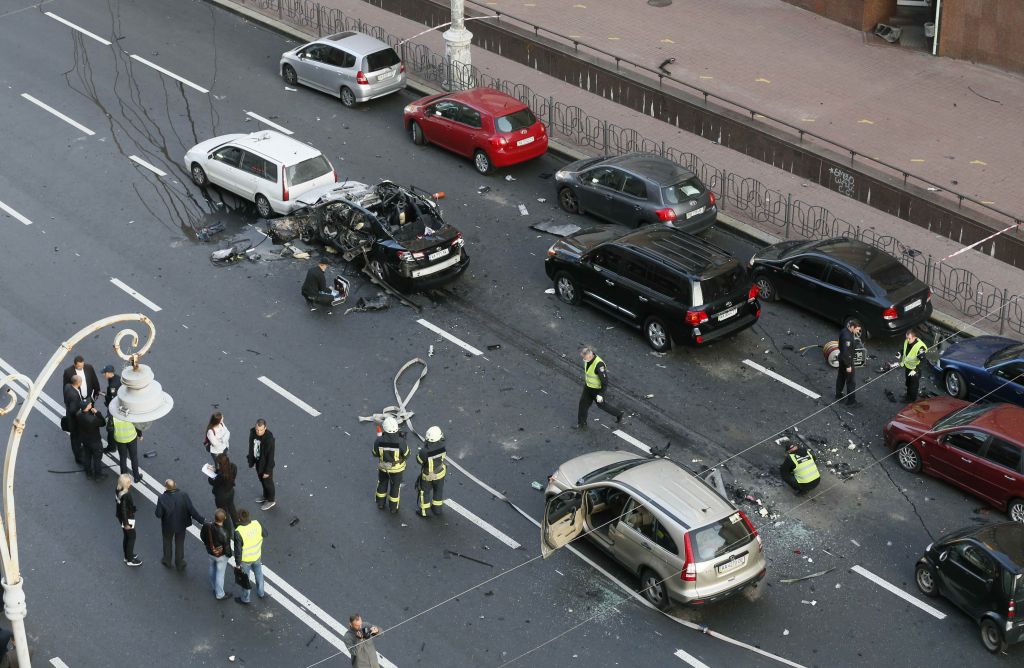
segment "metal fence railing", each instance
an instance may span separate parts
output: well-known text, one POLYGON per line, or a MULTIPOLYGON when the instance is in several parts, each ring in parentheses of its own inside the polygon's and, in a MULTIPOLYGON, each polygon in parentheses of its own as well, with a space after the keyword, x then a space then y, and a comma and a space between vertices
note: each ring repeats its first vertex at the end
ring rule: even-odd
POLYGON ((648 138, 635 129, 624 127, 593 116, 584 109, 535 92, 527 85, 488 75, 477 68, 450 62, 425 44, 403 40, 380 27, 343 14, 340 9, 322 6, 314 0, 231 0, 317 36, 352 30, 370 34, 397 49, 410 75, 443 88, 493 87, 528 104, 536 116, 545 122, 551 137, 609 156, 634 151, 655 152, 693 171, 709 188, 718 193, 721 210, 735 212, 784 238, 822 239, 840 236, 862 240, 897 257, 942 300, 971 322, 980 319, 1001 334, 1008 330, 1024 335, 1024 297, 977 278, 970 270, 948 266, 894 238, 837 217, 824 206, 815 205, 769 187, 755 178, 746 177, 712 165, 696 155, 648 138))

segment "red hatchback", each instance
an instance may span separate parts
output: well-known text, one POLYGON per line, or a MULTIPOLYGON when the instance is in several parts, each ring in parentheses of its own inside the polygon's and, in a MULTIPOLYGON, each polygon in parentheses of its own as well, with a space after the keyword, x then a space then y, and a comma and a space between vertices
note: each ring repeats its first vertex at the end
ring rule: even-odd
POLYGON ((508 95, 490 88, 476 88, 452 93, 442 93, 425 97, 406 106, 404 110, 404 124, 413 142, 418 145, 432 143, 464 156, 472 157, 475 168, 482 174, 489 174, 497 167, 505 167, 539 157, 547 151, 548 141, 545 125, 537 119, 527 105, 508 95))
POLYGON ((900 411, 884 428, 885 443, 889 448, 898 450, 898 460, 901 467, 910 472, 925 471, 977 496, 1004 511, 1015 521, 1024 522, 1024 407, 997 403, 973 404, 950 397, 935 397, 910 404, 900 411))

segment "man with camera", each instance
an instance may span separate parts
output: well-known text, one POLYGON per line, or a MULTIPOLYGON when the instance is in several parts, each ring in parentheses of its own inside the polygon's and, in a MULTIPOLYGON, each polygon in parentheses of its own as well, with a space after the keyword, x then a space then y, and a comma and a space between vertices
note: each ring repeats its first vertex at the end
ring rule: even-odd
POLYGON ((368 626, 364 625, 360 614, 356 613, 350 616, 349 626, 342 638, 351 655, 352 668, 379 668, 379 664, 373 638, 381 632, 377 626, 368 626))

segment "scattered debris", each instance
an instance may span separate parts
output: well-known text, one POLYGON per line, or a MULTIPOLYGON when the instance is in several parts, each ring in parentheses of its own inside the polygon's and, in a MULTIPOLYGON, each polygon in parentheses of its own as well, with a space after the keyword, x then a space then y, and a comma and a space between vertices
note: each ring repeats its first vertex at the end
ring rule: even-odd
POLYGON ((534 481, 530 484, 532 488, 539 491, 543 490, 544 487, 540 482, 534 481))
POLYGON ((646 399, 653 399, 655 395, 653 394, 648 394, 643 397, 646 399))
POLYGON ((444 551, 446 556, 457 556, 462 558, 468 560, 493 568, 493 564, 487 562, 452 550, 445 549, 444 551))
POLYGON ((553 175, 553 173, 549 173, 545 172, 539 174, 538 177, 545 180, 551 179, 553 175))
POLYGON ((849 541, 857 547, 861 547, 860 543, 853 539, 849 539, 851 540, 849 541))
POLYGON ((769 513, 768 509, 765 507, 761 507, 759 510, 759 514, 763 517, 768 517, 769 513))
POLYGON ((519 455, 512 455, 510 458, 511 460, 516 462, 520 461, 524 458, 523 457, 519 455))
POLYGON ((221 220, 208 226, 201 228, 196 231, 196 236, 199 241, 207 242, 211 240, 212 236, 225 230, 225 225, 221 220))
POLYGON ((484 194, 490 191, 492 187, 485 185, 480 185, 477 190, 478 194, 484 194))
POLYGON ((149 451, 143 454, 144 458, 152 458, 157 456, 157 452, 155 451, 149 451))
POLYGON ((815 600, 809 600, 811 601, 805 600, 801 600, 801 603, 807 605, 816 606, 817 601, 815 600))
POLYGON ((787 629, 784 629, 782 635, 784 636, 788 636, 790 633, 791 632, 787 629))
POLYGON ((346 315, 352 312, 363 312, 385 310, 390 308, 390 299, 386 293, 378 292, 376 297, 371 299, 359 298, 355 306, 345 310, 346 315))
POLYGON ((835 589, 839 589, 841 588, 841 584, 836 582, 835 589))
POLYGON ((523 204, 519 204, 518 207, 521 216, 528 216, 529 214, 527 207, 523 204))
POLYGON ((579 231, 582 227, 571 223, 557 223, 549 221, 530 225, 531 229, 551 234, 562 237, 568 236, 579 231))
POLYGON ((856 444, 852 441, 853 440, 848 439, 848 444, 847 449, 850 450, 856 450, 857 448, 856 444))
POLYGON ((487 350, 492 351, 501 349, 501 344, 492 344, 487 346, 487 350))
POLYGON ((434 355, 434 348, 433 344, 430 344, 428 350, 428 357, 433 357, 434 355))
POLYGON ((511 174, 505 176, 505 180, 509 182, 511 182, 516 181, 516 180, 511 174))
POLYGON ((544 203, 546 202, 546 198, 537 198, 537 201, 540 203, 544 203))
POLYGON ((286 86, 284 88, 286 91, 297 92, 297 89, 286 86))
POLYGON ((545 294, 555 294, 555 289, 553 288, 549 288, 544 291, 545 294))
POLYGON ((814 573, 808 575, 795 578, 783 579, 778 580, 780 583, 789 584, 795 583, 819 577, 828 574, 836 569, 833 567, 825 570, 814 573))
MULTIPOLYGON (((293 526, 297 525, 300 521, 299 517, 295 517, 289 522, 289 526, 293 526)), ((312 495, 313 494, 309 495, 312 496, 312 495)))

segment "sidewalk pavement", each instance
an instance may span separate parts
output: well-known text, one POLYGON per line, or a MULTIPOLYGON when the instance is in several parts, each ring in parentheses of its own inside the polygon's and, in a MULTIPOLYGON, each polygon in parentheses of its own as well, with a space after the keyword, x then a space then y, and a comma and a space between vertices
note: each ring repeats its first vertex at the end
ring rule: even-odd
MULTIPOLYGON (((472 55, 474 66, 491 76, 526 85, 539 95, 551 95, 564 104, 577 106, 598 118, 636 129, 645 137, 659 141, 664 140, 668 146, 695 153, 710 164, 741 176, 757 179, 769 187, 807 203, 825 207, 837 217, 861 228, 869 228, 881 236, 892 236, 925 256, 930 255, 937 262, 963 247, 948 239, 930 233, 917 226, 869 207, 774 167, 636 112, 482 49, 474 47, 472 55)), ((968 270, 981 280, 1001 289, 1006 287, 1011 295, 1024 295, 1024 271, 996 261, 978 252, 968 251, 956 257, 949 265, 968 270)), ((406 38, 424 31, 423 25, 357 0, 320 0, 324 6, 338 8, 347 16, 382 28, 393 35, 406 38)), ((992 332, 994 324, 979 320, 977 310, 946 303, 936 296, 935 307, 962 321, 992 332)), ((726 204, 725 213, 769 234, 780 235, 778 226, 750 219, 726 204)), ((429 47, 439 54, 445 52, 440 31, 431 31, 413 40, 429 47)), ((243 6, 252 12, 258 5, 240 0, 214 0, 228 6, 243 6)), ((564 141, 570 152, 595 153, 564 141)), ((275 10, 267 23, 277 24, 275 10)), ((979 295, 982 302, 993 292, 989 288, 989 294, 979 295)), ((1006 335, 1015 336, 1014 332, 1007 327, 1006 335)), ((973 297, 967 300, 969 306, 976 302, 973 297)))

